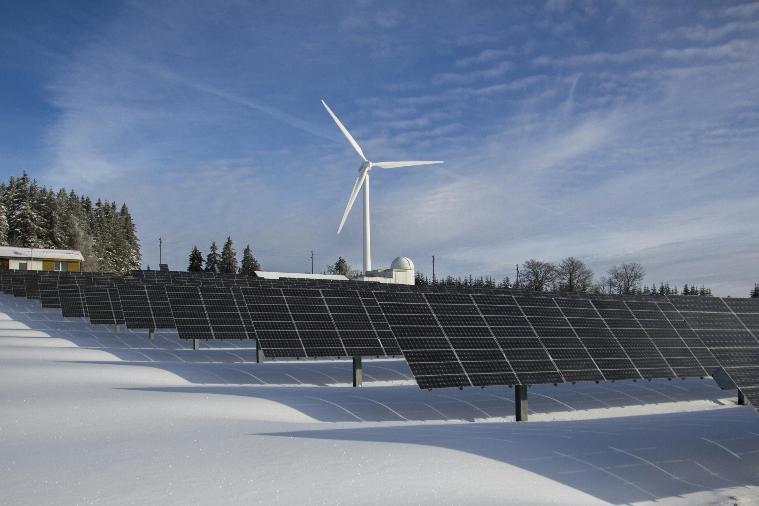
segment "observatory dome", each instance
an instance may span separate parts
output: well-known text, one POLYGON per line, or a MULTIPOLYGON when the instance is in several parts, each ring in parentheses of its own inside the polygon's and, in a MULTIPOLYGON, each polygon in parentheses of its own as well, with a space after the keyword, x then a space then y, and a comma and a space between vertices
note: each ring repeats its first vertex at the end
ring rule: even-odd
POLYGON ((414 270, 414 264, 410 258, 406 257, 398 257, 393 260, 391 265, 391 269, 396 270, 404 270, 408 271, 410 270, 414 270))

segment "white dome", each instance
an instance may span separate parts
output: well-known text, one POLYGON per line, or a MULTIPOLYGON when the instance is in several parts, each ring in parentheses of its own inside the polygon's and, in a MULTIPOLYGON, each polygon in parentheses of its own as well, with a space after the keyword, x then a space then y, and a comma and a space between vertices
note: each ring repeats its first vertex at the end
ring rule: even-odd
POLYGON ((410 258, 406 257, 398 257, 393 260, 391 265, 391 269, 396 270, 404 270, 408 271, 410 270, 414 270, 414 263, 410 258))

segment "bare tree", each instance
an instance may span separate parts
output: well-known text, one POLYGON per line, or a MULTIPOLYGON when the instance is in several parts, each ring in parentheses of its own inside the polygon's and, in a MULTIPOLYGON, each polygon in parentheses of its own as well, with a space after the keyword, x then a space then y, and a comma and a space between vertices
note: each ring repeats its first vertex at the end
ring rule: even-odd
POLYGON ((645 270, 642 265, 636 262, 630 262, 615 266, 609 269, 608 274, 614 288, 617 293, 622 294, 628 294, 632 293, 638 289, 645 276, 645 270))
POLYGON ((592 286, 589 291, 595 294, 611 294, 609 279, 604 276, 600 276, 602 277, 596 281, 592 286))
POLYGON ((523 269, 522 284, 527 288, 536 291, 543 291, 549 288, 556 281, 557 271, 555 265, 549 262, 542 261, 535 259, 530 259, 523 263, 523 269))
POLYGON ((593 272, 583 261, 574 257, 568 257, 561 261, 557 268, 557 279, 560 290, 568 292, 586 292, 590 290, 593 284, 593 272))

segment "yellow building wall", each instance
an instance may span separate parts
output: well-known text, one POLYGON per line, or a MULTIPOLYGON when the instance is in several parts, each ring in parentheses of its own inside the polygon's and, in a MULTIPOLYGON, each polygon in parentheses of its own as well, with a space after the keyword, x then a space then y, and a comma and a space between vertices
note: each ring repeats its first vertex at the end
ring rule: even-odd
POLYGON ((68 264, 68 271, 71 272, 80 272, 80 262, 76 261, 69 261, 68 264))
POLYGON ((53 271, 54 267, 54 262, 51 260, 43 260, 43 271, 53 271))

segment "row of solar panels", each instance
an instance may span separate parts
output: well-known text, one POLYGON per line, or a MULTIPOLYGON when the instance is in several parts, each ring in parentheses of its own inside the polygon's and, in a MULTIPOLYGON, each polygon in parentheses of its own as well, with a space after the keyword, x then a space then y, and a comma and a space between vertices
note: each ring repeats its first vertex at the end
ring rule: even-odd
POLYGON ((2 274, 0 284, 5 292, 20 295, 22 282, 33 298, 35 282, 43 307, 61 307, 64 316, 87 316, 94 323, 124 323, 131 328, 175 328, 183 339, 254 338, 267 357, 387 356, 403 354, 421 388, 552 383, 671 377, 703 377, 721 367, 750 400, 759 401, 759 299, 687 297, 617 297, 565 296, 493 290, 482 293, 442 293, 423 288, 346 282, 309 282, 216 276, 175 276, 172 284, 153 283, 144 276, 2 274))

